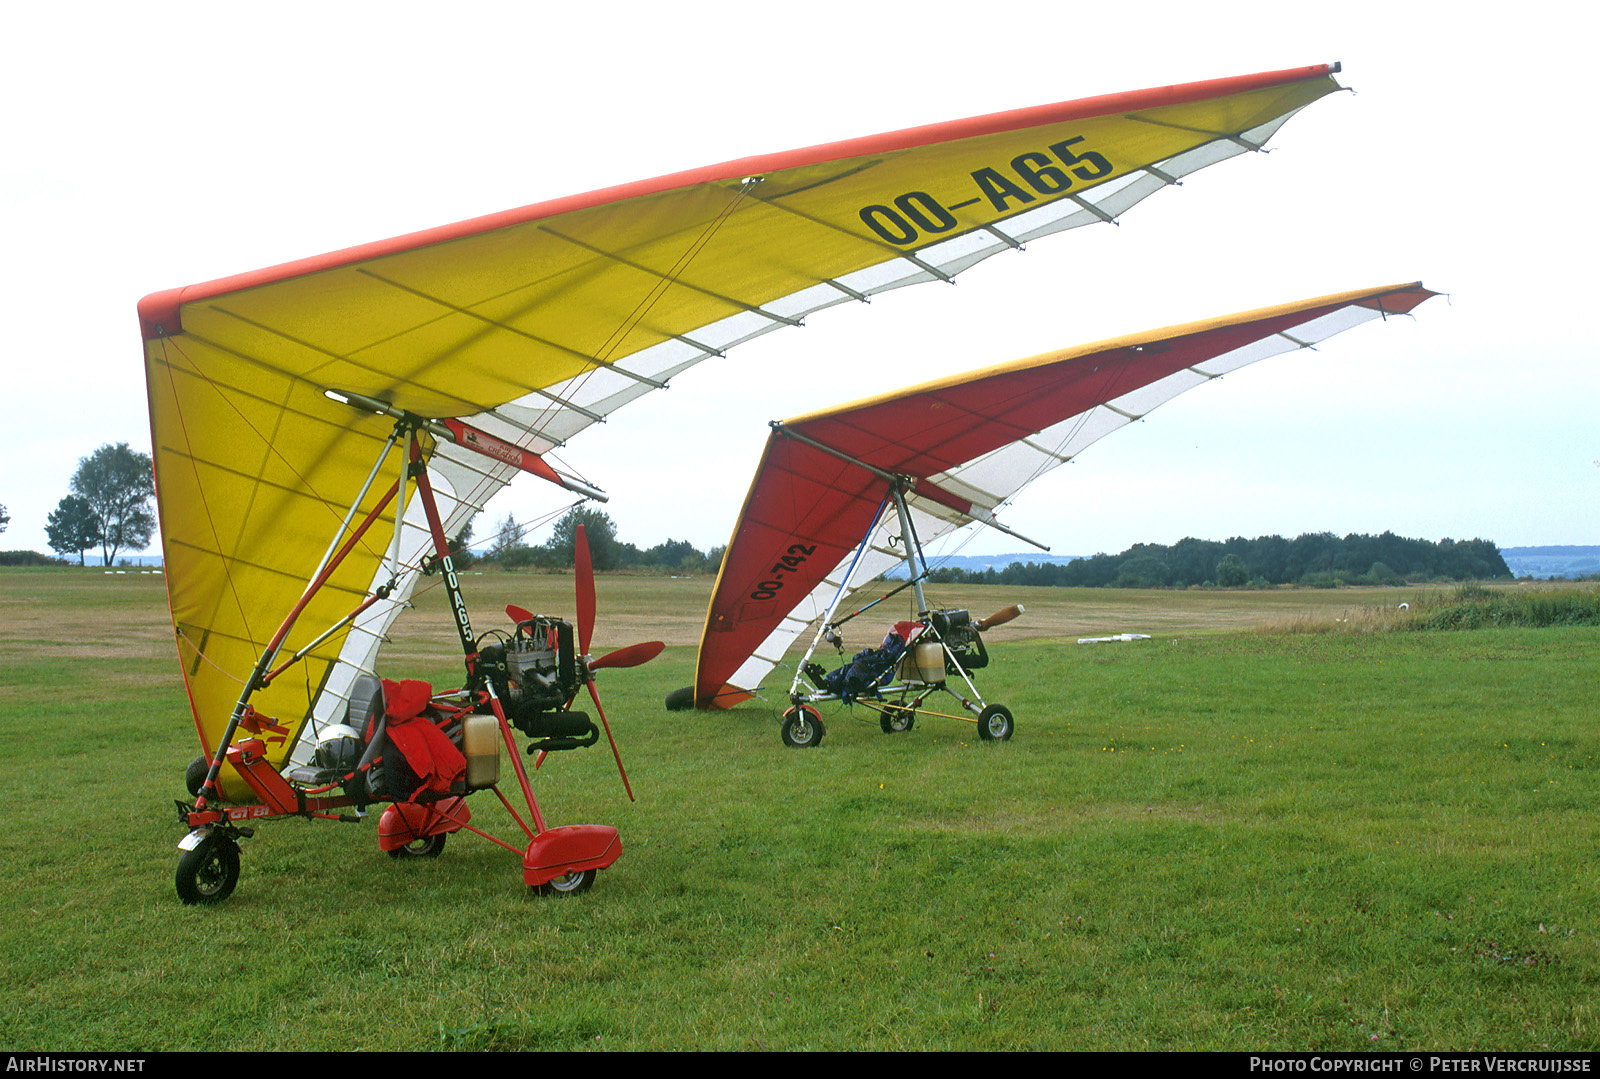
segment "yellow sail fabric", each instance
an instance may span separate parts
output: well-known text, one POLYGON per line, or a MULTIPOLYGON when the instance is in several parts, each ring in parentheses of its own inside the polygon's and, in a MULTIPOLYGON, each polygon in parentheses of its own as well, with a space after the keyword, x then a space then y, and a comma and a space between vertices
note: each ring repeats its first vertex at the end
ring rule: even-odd
MULTIPOLYGON (((1333 67, 1319 66, 1067 102, 745 160, 534 206, 148 297, 140 304, 164 549, 179 652, 204 747, 212 749, 264 644, 297 600, 377 455, 392 423, 327 398, 325 389, 358 393, 426 417, 460 417, 511 444, 542 453, 695 363, 821 309, 920 281, 947 279, 985 258, 1040 236, 1114 218, 1146 196, 1199 168, 1260 147, 1292 113, 1337 88, 1333 67)), ((339 718, 353 678, 373 665, 377 644, 414 582, 427 537, 414 503, 399 545, 403 569, 395 594, 317 647, 311 661, 251 700, 292 730, 271 760, 304 760, 319 725, 339 718)), ((384 581, 391 515, 308 606, 286 647, 305 645, 384 581)), ((448 531, 457 530, 515 470, 442 441, 429 456, 448 531)), ((368 504, 400 469, 393 454, 368 504)))

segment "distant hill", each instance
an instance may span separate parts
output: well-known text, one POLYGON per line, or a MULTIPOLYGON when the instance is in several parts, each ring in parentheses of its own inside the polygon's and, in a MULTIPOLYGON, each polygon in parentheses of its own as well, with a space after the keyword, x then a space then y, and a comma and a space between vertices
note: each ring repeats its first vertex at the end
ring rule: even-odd
POLYGON ((1507 565, 1516 577, 1553 578, 1569 578, 1600 574, 1600 546, 1537 546, 1502 548, 1501 553, 1507 565))

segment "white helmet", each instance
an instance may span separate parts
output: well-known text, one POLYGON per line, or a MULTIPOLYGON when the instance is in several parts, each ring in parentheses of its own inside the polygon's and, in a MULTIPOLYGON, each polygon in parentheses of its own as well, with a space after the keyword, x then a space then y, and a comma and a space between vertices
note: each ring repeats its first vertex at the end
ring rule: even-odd
POLYGON ((320 769, 335 769, 346 772, 354 770, 359 764, 366 745, 359 731, 350 725, 341 723, 323 728, 313 751, 313 762, 320 769))

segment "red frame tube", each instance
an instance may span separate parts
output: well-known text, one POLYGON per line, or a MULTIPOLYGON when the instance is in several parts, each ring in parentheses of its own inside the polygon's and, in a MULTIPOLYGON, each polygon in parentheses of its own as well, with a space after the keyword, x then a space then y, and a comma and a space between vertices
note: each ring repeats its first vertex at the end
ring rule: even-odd
POLYGON ((394 498, 400 485, 397 479, 342 546, 307 587, 301 598, 281 625, 262 655, 245 686, 212 759, 211 765, 197 795, 194 809, 202 810, 207 803, 207 791, 216 792, 216 780, 238 727, 244 716, 252 693, 266 684, 266 669, 278 652, 284 639, 307 605, 394 498))

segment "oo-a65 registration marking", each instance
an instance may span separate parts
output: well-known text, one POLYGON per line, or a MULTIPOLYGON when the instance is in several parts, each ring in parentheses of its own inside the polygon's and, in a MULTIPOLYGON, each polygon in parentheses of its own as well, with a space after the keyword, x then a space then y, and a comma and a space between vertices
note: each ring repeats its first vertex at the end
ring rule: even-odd
POLYGON ((955 228, 958 223, 953 211, 987 201, 995 213, 1004 214, 1017 207, 1067 192, 1076 180, 1091 181, 1107 178, 1114 170, 1108 159, 1097 151, 1074 147, 1085 140, 1083 136, 1075 136, 1050 145, 1047 151, 1037 150, 1020 153, 1005 166, 981 168, 970 173, 977 195, 947 205, 925 191, 909 191, 894 198, 891 204, 875 204, 862 207, 858 216, 879 238, 898 247, 909 246, 930 235, 938 235, 955 228))
POLYGON ((815 545, 793 544, 788 547, 784 556, 769 569, 773 579, 759 582, 756 588, 749 593, 749 598, 755 600, 770 600, 776 598, 784 583, 783 578, 786 574, 796 571, 816 550, 815 545))

